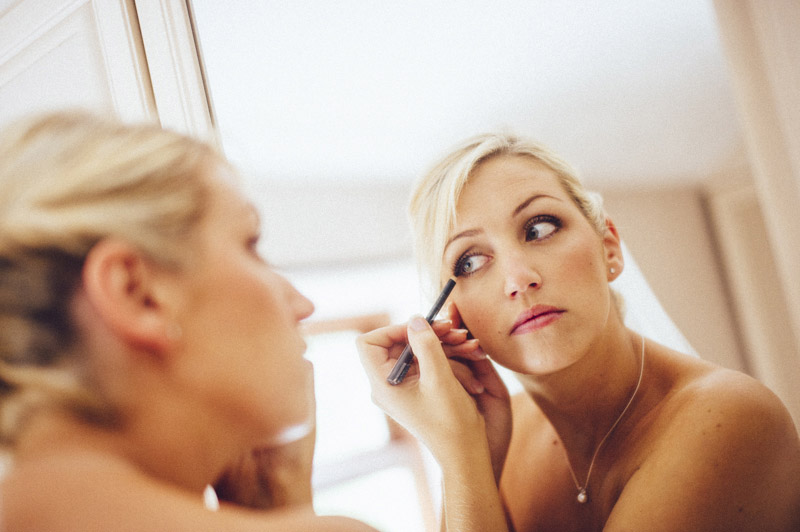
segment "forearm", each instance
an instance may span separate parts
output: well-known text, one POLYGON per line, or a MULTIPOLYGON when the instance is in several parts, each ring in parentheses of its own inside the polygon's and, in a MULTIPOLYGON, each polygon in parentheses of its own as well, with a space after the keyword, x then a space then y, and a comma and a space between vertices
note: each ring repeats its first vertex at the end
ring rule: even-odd
POLYGON ((481 532, 485 531, 500 532, 509 531, 506 518, 492 468, 488 444, 481 442, 480 444, 460 451, 440 461, 443 473, 443 496, 442 531, 461 532, 481 532))

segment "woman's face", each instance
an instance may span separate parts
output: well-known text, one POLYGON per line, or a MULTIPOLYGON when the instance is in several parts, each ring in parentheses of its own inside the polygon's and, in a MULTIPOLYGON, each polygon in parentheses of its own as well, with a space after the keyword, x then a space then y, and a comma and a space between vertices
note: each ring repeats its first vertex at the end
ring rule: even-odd
POLYGON ((600 236, 562 187, 554 172, 531 157, 513 155, 491 157, 474 170, 457 203, 457 221, 444 252, 444 273, 457 277, 457 284, 452 297, 466 326, 488 354, 501 365, 523 374, 544 375, 569 366, 588 350, 603 329, 612 311, 608 267, 609 253, 619 253, 615 231, 607 231, 605 236, 600 236))
POLYGON ((211 206, 200 227, 198 256, 183 276, 185 283, 185 302, 180 322, 187 360, 183 367, 191 384, 207 398, 211 408, 220 409, 225 417, 241 426, 254 427, 259 438, 269 438, 290 426, 308 421, 313 391, 310 364, 302 357, 306 347, 298 329, 298 322, 313 313, 313 305, 284 278, 271 269, 259 255, 256 248, 261 233, 257 212, 224 175, 228 170, 219 166, 211 176, 211 206))

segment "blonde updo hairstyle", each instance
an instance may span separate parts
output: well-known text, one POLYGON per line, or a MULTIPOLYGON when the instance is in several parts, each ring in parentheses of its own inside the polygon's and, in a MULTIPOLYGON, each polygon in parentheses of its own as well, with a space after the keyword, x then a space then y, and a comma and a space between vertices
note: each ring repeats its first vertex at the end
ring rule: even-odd
POLYGON ((421 279, 428 281, 427 285, 423 281, 423 287, 429 296, 439 290, 451 273, 444 270, 442 259, 447 240, 455 225, 457 216, 456 207, 461 194, 470 177, 477 166, 492 157, 504 155, 516 155, 529 157, 551 169, 556 175, 561 185, 596 231, 602 235, 606 229, 605 214, 601 195, 585 189, 575 170, 548 149, 536 143, 512 135, 500 134, 483 134, 466 140, 437 163, 415 186, 410 203, 410 214, 415 250, 421 279))
POLYGON ((48 114, 19 122, 7 129, 0 140, 0 442, 12 446, 22 424, 36 408, 62 407, 98 422, 113 422, 114 411, 95 393, 82 363, 78 334, 69 310, 71 298, 80 284, 83 263, 92 246, 108 236, 120 237, 138 248, 149 259, 170 268, 180 269, 188 260, 187 243, 207 208, 208 182, 200 178, 214 161, 222 160, 213 147, 151 124, 129 125, 79 112, 48 114))

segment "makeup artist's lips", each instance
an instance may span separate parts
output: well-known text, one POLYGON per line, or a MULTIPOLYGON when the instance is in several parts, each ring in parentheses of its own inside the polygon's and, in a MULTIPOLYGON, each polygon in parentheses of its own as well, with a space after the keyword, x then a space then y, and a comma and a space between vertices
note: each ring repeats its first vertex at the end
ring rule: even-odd
POLYGON ((565 310, 550 306, 542 305, 537 305, 520 314, 511 329, 510 334, 513 335, 522 334, 537 330, 547 326, 559 319, 565 310))

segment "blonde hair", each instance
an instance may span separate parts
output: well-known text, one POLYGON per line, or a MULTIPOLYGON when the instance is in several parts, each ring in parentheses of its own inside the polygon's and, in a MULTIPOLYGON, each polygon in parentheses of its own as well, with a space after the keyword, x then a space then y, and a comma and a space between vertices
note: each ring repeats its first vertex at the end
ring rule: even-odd
POLYGON ((603 234, 606 227, 602 198, 599 194, 586 190, 574 169, 546 148, 536 143, 512 135, 496 134, 483 134, 466 140, 437 163, 416 185, 413 191, 409 209, 416 255, 421 279, 427 279, 428 283, 423 284, 429 296, 439 290, 446 277, 443 270, 442 259, 447 240, 456 223, 456 205, 465 186, 476 167, 490 158, 502 155, 515 155, 528 156, 553 170, 562 186, 586 218, 599 233, 603 234))
POLYGON ((25 418, 37 407, 65 406, 90 417, 106 416, 105 404, 93 394, 81 371, 81 356, 76 351, 77 334, 68 307, 80 280, 83 263, 92 246, 109 235, 125 239, 151 259, 170 268, 180 268, 187 258, 186 243, 206 211, 208 188, 203 176, 212 162, 223 160, 211 146, 150 124, 129 125, 79 112, 63 112, 23 120, 8 128, 0 141, 0 438, 4 444, 13 443, 25 418))

